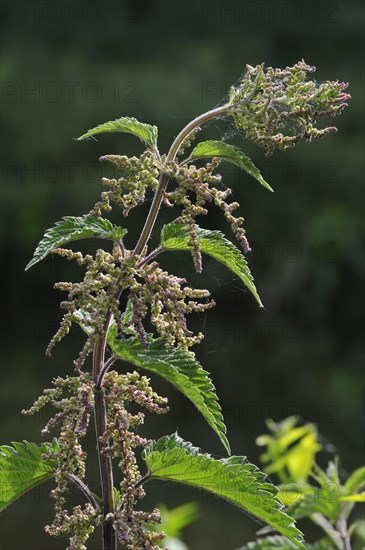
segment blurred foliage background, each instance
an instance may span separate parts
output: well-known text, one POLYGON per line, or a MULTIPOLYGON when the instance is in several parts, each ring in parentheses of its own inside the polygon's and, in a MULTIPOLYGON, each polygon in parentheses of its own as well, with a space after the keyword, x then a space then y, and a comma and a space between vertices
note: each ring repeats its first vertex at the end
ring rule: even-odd
MULTIPOLYGON (((340 131, 324 140, 266 158, 262 151, 236 134, 226 121, 213 122, 201 134, 201 138, 218 138, 223 134, 230 143, 241 145, 276 191, 273 195, 227 164, 223 171, 226 184, 232 187, 245 215, 247 234, 253 248, 249 262, 266 309, 259 309, 240 283, 216 263, 205 260, 205 275, 193 274, 190 256, 183 253, 164 258, 164 266, 211 290, 218 307, 191 324, 205 329, 206 340, 196 351, 203 365, 210 370, 222 404, 233 452, 258 463, 259 449, 254 445, 267 417, 279 420, 294 413, 317 424, 323 439, 323 462, 338 452, 344 472, 362 464, 363 407, 361 398, 364 384, 362 343, 364 258, 363 253, 363 58, 364 4, 360 1, 176 1, 2 1, 1 14, 3 24, 1 65, 2 91, 1 205, 2 315, 1 442, 26 439, 39 442, 45 416, 22 418, 19 410, 30 405, 54 376, 69 373, 83 337, 75 332, 56 349, 50 362, 43 353, 60 320, 59 293, 51 289, 55 281, 79 278, 79 270, 57 258, 50 258, 27 273, 23 271, 44 231, 63 215, 80 215, 88 211, 101 190, 100 180, 107 170, 97 159, 106 153, 135 154, 143 149, 133 136, 115 134, 81 144, 72 140, 92 126, 127 114, 158 126, 160 151, 165 151, 182 126, 197 115, 221 103, 230 85, 240 77, 246 63, 285 67, 300 59, 317 66, 317 80, 334 79, 350 81, 351 105, 335 123, 340 131)), ((183 487, 151 484, 144 506, 148 508, 162 501, 171 507, 196 499, 201 509, 200 519, 185 530, 185 543, 193 550, 233 549, 254 538, 258 523, 214 498, 183 487)), ((48 486, 41 486, 4 513, 1 550, 63 549, 66 541, 50 539, 42 530, 52 515, 48 486)), ((174 431, 217 456, 223 453, 218 441, 188 401, 157 379, 155 388, 169 397, 172 410, 165 418, 149 418, 144 431, 155 437, 174 431)), ((130 246, 136 241, 148 208, 147 204, 127 220, 130 246)), ((219 212, 202 221, 211 227, 228 230, 219 212)), ((95 458, 91 456, 88 480, 99 490, 95 458)), ((90 548, 99 548, 99 533, 92 538, 90 548)), ((92 456, 95 445, 91 435, 87 446, 92 456)), ((164 211, 160 221, 171 219, 171 213, 164 211)))

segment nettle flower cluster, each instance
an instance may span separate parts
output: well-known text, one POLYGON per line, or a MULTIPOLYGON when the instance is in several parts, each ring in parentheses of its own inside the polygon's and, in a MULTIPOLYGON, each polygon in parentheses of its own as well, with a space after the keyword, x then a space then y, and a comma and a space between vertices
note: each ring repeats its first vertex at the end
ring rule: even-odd
MULTIPOLYGON (((49 404, 58 411, 47 423, 42 432, 43 436, 48 435, 53 428, 60 427, 57 452, 49 453, 46 458, 57 459, 59 465, 54 471, 55 486, 50 495, 54 499, 55 516, 53 522, 44 529, 51 536, 70 535, 69 550, 82 550, 86 548, 85 543, 94 529, 104 521, 100 504, 84 485, 87 453, 83 451, 81 440, 87 433, 94 404, 94 387, 90 373, 82 372, 76 377, 56 378, 53 382, 53 387, 45 390, 29 410, 23 410, 24 415, 33 415, 49 404), (71 488, 75 481, 85 493, 89 501, 82 507, 78 505, 69 510, 65 504, 71 488)), ((145 448, 151 441, 134 433, 137 428, 144 423, 145 415, 141 410, 133 414, 127 409, 132 403, 149 412, 160 414, 168 413, 167 400, 152 390, 148 378, 135 372, 122 375, 113 370, 105 374, 103 385, 107 407, 107 426, 100 440, 102 454, 118 460, 118 465, 124 477, 119 489, 114 491, 115 507, 113 517, 115 530, 121 544, 130 548, 159 548, 158 543, 164 538, 164 534, 146 529, 143 525, 161 522, 159 511, 155 509, 152 513, 134 510, 136 503, 145 496, 144 488, 140 482, 142 477, 136 461, 135 448, 145 448)))
POLYGON ((150 386, 149 379, 134 372, 122 376, 115 371, 111 371, 106 374, 104 384, 108 414, 107 427, 101 439, 103 453, 119 461, 118 465, 124 477, 120 487, 120 495, 114 511, 115 528, 121 545, 133 548, 158 548, 158 543, 164 538, 164 534, 145 529, 145 524, 157 524, 161 522, 159 510, 155 509, 151 512, 135 510, 136 503, 145 496, 145 491, 141 482, 142 478, 135 455, 135 448, 144 448, 152 442, 134 433, 144 422, 145 415, 140 411, 133 415, 127 408, 132 404, 136 404, 147 411, 156 414, 163 414, 168 412, 167 399, 159 396, 150 386))
MULTIPOLYGON (((187 315, 196 312, 203 312, 215 305, 214 300, 209 300, 210 294, 207 289, 194 289, 188 286, 185 279, 168 273, 161 268, 157 261, 145 261, 145 254, 135 255, 125 247, 123 241, 114 242, 111 253, 98 248, 94 257, 63 248, 54 248, 52 253, 75 261, 86 269, 83 281, 78 283, 60 282, 55 284, 55 289, 68 292, 68 300, 61 302, 61 308, 67 310, 59 329, 46 349, 49 356, 52 349, 69 331, 73 323, 80 324, 81 320, 88 329, 89 336, 75 364, 79 370, 102 332, 107 312, 112 313, 119 329, 120 336, 124 336, 132 326, 143 345, 147 345, 143 321, 148 318, 160 336, 169 344, 186 349, 201 342, 204 336, 201 332, 195 335, 187 327, 187 315), (133 317, 126 323, 122 320, 119 303, 121 289, 127 293, 133 307, 133 317)), ((175 161, 168 162, 162 157, 160 170, 175 182, 175 189, 163 193, 163 203, 171 208, 177 206, 181 208, 181 213, 173 222, 180 225, 189 237, 189 243, 196 271, 202 272, 202 258, 197 231, 196 217, 208 214, 207 203, 212 203, 221 209, 245 252, 251 251, 243 227, 244 218, 235 216, 234 211, 240 207, 238 202, 226 202, 232 193, 231 188, 222 188, 221 175, 214 173, 222 160, 217 158, 200 168, 175 161)), ((124 173, 117 179, 103 178, 103 184, 114 190, 101 193, 101 199, 88 215, 100 215, 102 209, 111 210, 113 204, 122 207, 124 217, 128 216, 130 210, 143 202, 147 188, 156 189, 156 164, 158 160, 150 150, 136 158, 114 155, 101 157, 110 161, 124 173), (132 183, 125 178, 124 170, 127 164, 132 183), (149 172, 146 168, 146 164, 153 167, 149 172)), ((192 136, 183 142, 183 148, 191 143, 192 136)))
POLYGON ((59 428, 58 445, 57 451, 49 453, 46 458, 57 460, 58 466, 54 470, 54 479, 56 486, 51 493, 51 497, 54 501, 55 516, 52 523, 44 528, 49 535, 54 536, 70 534, 69 550, 78 550, 85 548, 84 544, 96 526, 100 524, 102 517, 100 508, 92 497, 84 506, 76 505, 70 512, 65 505, 70 487, 76 481, 82 488, 86 470, 86 462, 87 454, 82 448, 81 439, 86 435, 94 403, 94 398, 91 374, 83 372, 78 377, 56 378, 53 382, 53 387, 44 391, 29 410, 22 410, 23 414, 30 415, 37 413, 45 406, 50 405, 58 411, 47 423, 41 434, 46 437, 54 428, 59 428))
POLYGON ((174 221, 182 224, 191 238, 192 254, 196 271, 201 273, 202 265, 200 247, 197 232, 196 216, 208 214, 207 203, 211 203, 221 209, 233 232, 245 253, 251 250, 243 228, 244 218, 241 216, 237 217, 232 213, 240 207, 238 202, 227 202, 227 198, 231 196, 232 190, 222 186, 222 176, 213 172, 219 167, 221 159, 217 157, 203 167, 199 168, 192 164, 188 165, 175 162, 171 163, 169 174, 177 183, 175 190, 164 193, 163 203, 170 207, 178 204, 182 209, 181 215, 174 221))
POLYGON ((302 60, 293 66, 282 69, 275 69, 270 67, 265 70, 263 64, 253 67, 248 65, 245 73, 237 87, 232 87, 230 93, 230 103, 234 110, 234 116, 237 127, 243 131, 247 137, 266 149, 267 155, 271 155, 276 147, 284 150, 293 146, 304 138, 308 142, 337 131, 337 127, 331 126, 320 129, 316 128, 317 121, 325 117, 332 117, 340 114, 347 105, 346 101, 351 97, 343 91, 349 86, 346 82, 330 81, 318 83, 314 80, 308 80, 307 75, 315 72, 316 68, 308 65, 302 60))
POLYGON ((130 210, 145 201, 146 192, 149 188, 154 192, 158 186, 159 166, 157 157, 153 151, 147 150, 139 157, 134 156, 130 158, 126 156, 116 155, 107 155, 100 157, 99 161, 108 161, 112 163, 119 173, 118 179, 114 179, 103 178, 102 183, 109 190, 101 193, 101 201, 96 204, 90 213, 99 216, 103 210, 108 211, 112 209, 111 203, 114 203, 121 207, 124 216, 128 216, 130 210))
POLYGON ((118 358, 159 373, 156 363, 163 366, 162 375, 176 386, 198 407, 229 452, 226 431, 214 389, 207 372, 199 366, 190 348, 202 341, 203 333, 193 334, 188 325, 189 314, 206 311, 215 305, 208 290, 191 288, 185 279, 164 270, 157 260, 159 254, 167 250, 186 250, 190 252, 197 272, 202 272, 202 254, 208 253, 238 275, 261 306, 245 256, 251 250, 243 228, 244 218, 235 214, 240 204, 231 199, 232 189, 225 187, 218 170, 222 159, 237 164, 261 184, 270 189, 259 171, 242 151, 222 141, 204 141, 192 148, 202 124, 211 118, 224 116, 233 117, 239 131, 271 153, 275 147, 285 149, 303 138, 309 141, 328 134, 335 128, 316 129, 315 125, 320 117, 338 115, 346 105, 345 83, 335 82, 315 83, 305 77, 315 69, 302 62, 283 70, 249 66, 239 85, 232 88, 228 103, 198 117, 184 128, 176 138, 167 155, 161 155, 157 148, 157 129, 127 117, 101 125, 86 133, 81 139, 109 131, 128 132, 137 136, 146 144, 146 150, 139 156, 105 155, 99 160, 112 162, 115 178, 103 178, 104 189, 99 200, 87 215, 78 218, 66 217, 48 231, 36 250, 29 267, 51 253, 75 262, 85 270, 82 282, 58 282, 54 287, 68 295, 60 304, 65 313, 58 330, 47 348, 47 355, 75 324, 85 332, 86 341, 74 364, 76 376, 56 379, 26 414, 32 414, 49 403, 57 410, 42 432, 45 436, 54 428, 59 428, 58 466, 54 472, 56 487, 52 492, 55 503, 55 520, 46 528, 50 535, 70 534, 70 550, 83 550, 88 537, 96 526, 103 525, 105 549, 114 550, 116 534, 122 547, 130 549, 158 549, 164 534, 149 530, 146 524, 160 522, 158 510, 149 513, 136 510, 137 503, 144 496, 143 479, 138 467, 135 451, 138 447, 147 448, 152 442, 136 433, 144 420, 143 411, 131 413, 134 406, 159 415, 168 411, 167 402, 153 391, 147 378, 136 373, 120 374, 109 369, 118 358), (80 442, 87 432, 92 414, 95 418, 103 494, 100 502, 84 483, 86 454, 80 442), (126 219, 132 209, 144 203, 153 193, 153 201, 137 245, 131 249, 126 244, 126 230, 111 223, 104 215, 117 206, 126 219), (211 204, 221 210, 244 254, 220 232, 202 229, 197 222, 207 214, 211 204), (178 215, 165 229, 161 245, 152 251, 148 250, 149 238, 161 206, 180 209, 178 215), (92 256, 63 246, 68 242, 86 237, 102 238, 109 241, 108 249, 98 248, 92 256), (66 499, 71 481, 77 483, 89 501, 84 505, 67 510, 66 499), (118 488, 113 487, 112 462, 116 459, 124 479, 118 488), (85 363, 93 353, 91 374, 85 363), (150 326, 155 334, 147 333, 150 326))

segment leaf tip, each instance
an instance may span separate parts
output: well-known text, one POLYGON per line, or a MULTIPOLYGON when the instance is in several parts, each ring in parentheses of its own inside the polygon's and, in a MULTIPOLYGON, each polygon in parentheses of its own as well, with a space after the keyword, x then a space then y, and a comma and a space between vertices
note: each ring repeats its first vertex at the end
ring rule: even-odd
POLYGON ((95 141, 97 141, 95 137, 91 135, 89 135, 89 132, 86 133, 76 138, 72 138, 76 141, 90 140, 93 139, 95 141))
POLYGON ((262 178, 261 182, 263 186, 271 192, 274 193, 274 189, 263 179, 262 178))

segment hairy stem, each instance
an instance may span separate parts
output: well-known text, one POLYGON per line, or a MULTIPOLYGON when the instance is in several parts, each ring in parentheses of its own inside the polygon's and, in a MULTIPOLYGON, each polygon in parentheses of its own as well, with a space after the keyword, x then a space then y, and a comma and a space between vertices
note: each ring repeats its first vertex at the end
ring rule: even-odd
POLYGON ((163 248, 161 245, 158 247, 145 257, 141 262, 137 264, 136 268, 139 268, 143 266, 158 255, 165 250, 163 248))
MULTIPOLYGON (((159 183, 154 196, 145 224, 133 253, 133 255, 141 254, 150 236, 156 220, 161 204, 163 198, 163 194, 166 188, 169 178, 168 174, 162 173, 160 177, 159 183)), ((166 159, 167 162, 174 161, 181 145, 186 138, 196 127, 210 119, 226 113, 232 107, 227 104, 225 105, 204 113, 196 118, 183 128, 174 141, 171 146, 166 159)))
POLYGON ((99 508, 99 507, 94 497, 87 486, 79 477, 72 473, 67 476, 81 489, 81 490, 84 494, 89 502, 93 507, 97 512, 99 508))
POLYGON ((101 389, 104 377, 109 368, 113 365, 116 360, 116 356, 112 355, 104 364, 98 376, 95 386, 96 391, 98 391, 101 389))
POLYGON ((151 477, 152 476, 148 473, 139 480, 134 486, 135 490, 136 489, 148 481, 151 477))
POLYGON ((348 534, 347 523, 345 515, 342 513, 339 518, 337 522, 337 525, 338 531, 343 542, 343 549, 346 550, 351 550, 351 544, 350 539, 348 534))
MULTIPOLYGON (((113 496, 113 474, 111 457, 103 454, 102 444, 100 438, 105 432, 107 421, 107 412, 104 393, 104 389, 101 387, 97 390, 97 385, 100 374, 104 366, 104 360, 106 344, 106 335, 109 327, 110 315, 106 319, 104 326, 103 334, 96 343, 93 356, 93 379, 95 386, 94 394, 95 404, 95 426, 98 452, 101 483, 102 487, 103 509, 104 518, 113 513, 114 509, 113 496)), ((103 526, 103 550, 116 550, 116 536, 113 524, 112 517, 104 521, 103 526)))
POLYGON ((313 522, 323 529, 324 531, 332 541, 338 550, 344 550, 344 549, 341 537, 338 532, 325 517, 320 513, 315 513, 310 516, 313 522))

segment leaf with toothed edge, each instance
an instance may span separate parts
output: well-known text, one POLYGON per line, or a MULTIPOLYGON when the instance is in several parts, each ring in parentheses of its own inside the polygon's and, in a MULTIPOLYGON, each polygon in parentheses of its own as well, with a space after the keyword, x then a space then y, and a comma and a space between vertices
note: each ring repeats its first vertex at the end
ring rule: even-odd
POLYGON ((120 359, 159 375, 172 384, 192 402, 219 437, 226 450, 230 454, 230 449, 226 434, 226 428, 214 386, 208 372, 204 370, 191 352, 166 346, 162 338, 155 339, 147 335, 148 345, 145 349, 137 337, 121 339, 116 338, 117 330, 116 325, 112 325, 108 334, 108 343, 115 355, 120 359))
POLYGON ((262 520, 288 538, 298 549, 305 550, 302 534, 294 525, 294 520, 283 511, 283 506, 276 496, 277 490, 275 486, 267 482, 267 476, 255 466, 247 461, 246 457, 236 456, 218 460, 207 454, 203 454, 200 449, 183 440, 176 433, 169 436, 165 436, 153 442, 143 450, 142 457, 147 466, 149 478, 182 483, 210 492, 226 500, 235 506, 262 520))
POLYGON ((249 157, 238 148, 221 141, 215 140, 200 142, 194 149, 189 157, 191 160, 209 157, 218 157, 231 162, 237 165, 257 180, 262 185, 267 189, 272 192, 274 191, 269 184, 265 181, 258 168, 253 163, 249 157))
POLYGON ((55 438, 52 443, 43 443, 39 445, 25 441, 21 442, 12 442, 12 446, 4 445, 0 447, 0 510, 2 510, 30 489, 42 482, 52 477, 53 471, 57 465, 57 461, 53 459, 44 457, 44 455, 52 452, 56 452, 60 449, 58 443, 55 438))
POLYGON ((85 215, 80 217, 66 216, 59 221, 51 228, 49 228, 35 250, 33 258, 28 264, 25 269, 26 270, 45 258, 52 250, 72 241, 87 238, 98 238, 115 240, 119 240, 127 233, 126 229, 117 226, 111 223, 108 219, 91 215, 85 215))
MULTIPOLYGON (((201 252, 209 255, 224 265, 240 278, 255 298, 259 305, 263 307, 262 303, 255 287, 253 278, 247 264, 245 257, 235 245, 225 238, 224 234, 219 231, 206 230, 198 227, 196 233, 201 252)), ((164 226, 161 233, 161 244, 164 250, 190 250, 193 248, 189 244, 190 237, 184 230, 184 225, 171 223, 164 226)))
POLYGON ((153 148, 157 148, 157 127, 142 123, 133 117, 121 117, 121 118, 101 124, 94 128, 89 130, 77 139, 80 141, 98 134, 113 132, 120 132, 131 133, 153 148))

